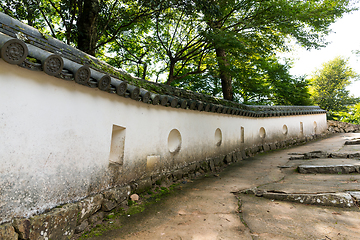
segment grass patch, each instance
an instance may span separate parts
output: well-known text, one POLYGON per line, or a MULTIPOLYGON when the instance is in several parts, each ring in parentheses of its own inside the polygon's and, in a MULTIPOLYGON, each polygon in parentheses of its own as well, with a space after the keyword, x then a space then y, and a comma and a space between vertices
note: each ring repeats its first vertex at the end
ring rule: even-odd
POLYGON ((100 236, 105 232, 112 230, 119 229, 122 227, 115 221, 119 218, 125 216, 138 214, 146 210, 147 207, 153 204, 162 200, 162 198, 170 194, 176 190, 180 183, 174 183, 169 188, 163 187, 157 187, 151 191, 147 191, 147 196, 146 194, 141 196, 141 201, 137 202, 128 199, 128 210, 122 209, 112 210, 104 219, 103 223, 97 225, 89 231, 83 233, 79 240, 81 240, 93 237, 100 236))
POLYGON ((109 224, 104 224, 98 225, 89 231, 84 232, 83 235, 77 240, 81 240, 93 237, 100 236, 104 233, 110 230, 120 229, 123 226, 119 226, 112 224, 107 223, 109 224))
POLYGON ((146 204, 135 204, 131 206, 126 213, 128 214, 126 215, 132 215, 143 212, 145 209, 146 204))

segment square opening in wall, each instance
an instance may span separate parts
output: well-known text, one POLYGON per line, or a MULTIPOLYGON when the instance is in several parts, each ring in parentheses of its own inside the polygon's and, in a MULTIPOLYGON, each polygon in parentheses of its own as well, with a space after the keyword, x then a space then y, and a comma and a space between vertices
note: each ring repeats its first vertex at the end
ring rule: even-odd
POLYGON ((126 128, 120 126, 114 125, 113 124, 111 141, 110 154, 109 161, 110 163, 114 163, 122 165, 123 164, 124 152, 125 140, 126 132, 126 128))

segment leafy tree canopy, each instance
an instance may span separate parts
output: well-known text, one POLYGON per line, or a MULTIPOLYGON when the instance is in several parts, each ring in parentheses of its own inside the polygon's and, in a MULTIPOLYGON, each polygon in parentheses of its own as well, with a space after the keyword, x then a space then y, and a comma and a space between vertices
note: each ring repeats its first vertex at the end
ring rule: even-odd
POLYGON ((324 63, 321 69, 317 70, 314 74, 311 79, 311 93, 314 103, 318 105, 322 108, 328 111, 333 112, 341 112, 346 111, 348 106, 352 105, 360 99, 355 98, 351 96, 349 91, 345 88, 350 85, 352 80, 356 80, 359 79, 359 75, 353 71, 351 67, 348 66, 348 60, 341 57, 337 57, 329 62, 324 63))
POLYGON ((290 64, 282 64, 274 57, 276 51, 287 51, 291 48, 288 44, 289 37, 308 49, 321 47, 326 44, 323 37, 329 33, 329 26, 344 14, 353 11, 352 0, 220 0, 216 1, 200 0, 61 0, 0 0, 0 10, 11 16, 39 29, 86 52, 102 59, 115 66, 120 67, 139 77, 160 81, 170 84, 224 97, 225 99, 257 104, 263 103, 276 104, 308 104, 307 82, 302 78, 292 77, 288 71, 290 64))

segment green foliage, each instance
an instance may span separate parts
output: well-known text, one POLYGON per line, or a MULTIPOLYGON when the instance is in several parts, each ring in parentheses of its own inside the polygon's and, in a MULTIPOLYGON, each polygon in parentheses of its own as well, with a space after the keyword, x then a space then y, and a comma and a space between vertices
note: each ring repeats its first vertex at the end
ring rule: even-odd
POLYGON ((203 67, 196 68, 203 71, 201 75, 196 73, 195 69, 198 64, 188 61, 186 67, 182 66, 183 73, 195 73, 195 77, 184 78, 176 82, 175 86, 184 86, 189 89, 199 89, 204 93, 222 95, 218 90, 222 88, 224 94, 224 82, 228 82, 234 89, 229 89, 236 99, 248 103, 295 104, 299 105, 311 103, 306 99, 309 95, 306 89, 307 82, 302 78, 291 77, 287 71, 288 64, 281 65, 274 63, 272 55, 279 50, 288 51, 287 39, 292 38, 307 49, 325 46, 323 36, 327 34, 329 25, 346 12, 351 12, 350 1, 276 1, 224 0, 210 3, 204 0, 194 0, 187 10, 191 9, 192 15, 200 23, 197 30, 209 48, 201 63, 203 67), (217 53, 217 50, 224 52, 221 58, 217 53), (270 59, 270 64, 264 63, 270 59), (291 90, 287 93, 283 89, 291 90), (195 84, 195 79, 199 80, 195 84), (279 80, 280 75, 283 79, 279 80), (289 99, 290 94, 293 98, 289 99))
POLYGON ((339 112, 333 113, 333 116, 334 120, 351 123, 354 124, 360 124, 360 103, 357 103, 357 104, 347 107, 347 111, 343 112, 339 112))
POLYGON ((278 61, 274 56, 264 58, 262 57, 254 57, 247 61, 240 62, 236 64, 235 72, 234 76, 235 96, 240 100, 247 104, 258 104, 281 105, 307 105, 311 104, 308 91, 308 82, 302 77, 295 77, 289 74, 289 70, 291 65, 288 61, 283 64, 278 61))
MULTIPOLYGON (((311 105, 310 96, 308 90, 308 81, 303 77, 295 77, 289 74, 291 63, 287 61, 283 64, 278 61, 274 56, 265 58, 263 57, 252 56, 251 58, 245 59, 233 57, 229 58, 231 67, 228 69, 233 79, 234 93, 235 100, 247 104, 291 105, 311 105)), ((178 81, 174 81, 171 85, 213 96, 221 97, 221 83, 218 77, 216 65, 213 63, 212 67, 208 69, 202 76, 192 75, 178 81)))
POLYGON ((90 0, 95 5, 85 9, 85 0, 0 0, 0 10, 39 29, 42 33, 50 35, 74 46, 83 46, 83 50, 98 57, 116 67, 124 69, 135 76, 149 80, 158 81, 211 95, 228 98, 253 104, 275 104, 298 105, 309 104, 306 79, 294 77, 288 73, 289 63, 282 64, 274 57, 275 51, 289 51, 289 37, 307 49, 325 46, 324 36, 329 33, 330 24, 347 12, 353 11, 350 0, 314 0, 300 1, 278 0, 221 0, 217 1, 199 0, 180 1, 176 0, 121 0, 90 0), (88 43, 83 44, 82 35, 88 36, 88 43), (86 16, 91 27, 84 23, 82 16, 86 16), (228 91, 223 91, 227 82, 228 91))
MULTIPOLYGON (((343 13, 350 11, 349 5, 349 1, 332 1, 328 0, 322 1, 286 1, 288 0, 274 1, 270 0, 260 1, 242 0, 244 1, 228 0, 218 1, 211 6, 205 3, 209 1, 197 0, 196 2, 204 16, 204 20, 208 26, 204 34, 207 40, 212 43, 217 52, 219 77, 221 78, 224 97, 230 100, 234 97, 231 96, 234 91, 229 86, 232 82, 232 76, 228 73, 234 65, 228 63, 232 57, 249 60, 255 56, 265 59, 277 50, 288 50, 287 39, 290 37, 306 48, 318 48, 325 45, 322 36, 327 34, 329 25, 337 18, 341 17, 343 13), (220 57, 218 52, 223 52, 220 57), (224 87, 229 88, 224 92, 224 87)), ((255 89, 258 86, 250 86, 255 89)))
POLYGON ((350 95, 350 91, 345 88, 351 84, 351 80, 360 78, 348 65, 348 60, 341 57, 337 57, 329 62, 323 64, 322 69, 318 70, 314 74, 310 80, 311 82, 311 93, 314 103, 318 105, 322 108, 330 112, 330 119, 333 112, 346 112, 348 106, 352 105, 359 100, 350 95))
POLYGON ((265 82, 269 82, 270 87, 269 91, 269 95, 268 99, 272 102, 267 102, 267 104, 273 103, 276 105, 311 105, 310 96, 308 89, 308 81, 303 77, 294 77, 290 75, 289 70, 290 66, 286 63, 281 65, 276 59, 270 59, 265 62, 269 65, 265 68, 266 72, 266 78, 265 82))

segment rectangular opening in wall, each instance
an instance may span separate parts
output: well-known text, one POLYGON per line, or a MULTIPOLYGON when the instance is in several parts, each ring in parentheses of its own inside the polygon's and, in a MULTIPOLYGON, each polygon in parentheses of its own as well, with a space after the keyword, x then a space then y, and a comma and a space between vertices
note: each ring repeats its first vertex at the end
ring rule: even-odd
POLYGON ((123 164, 124 152, 125 140, 126 132, 126 128, 120 126, 114 125, 113 124, 111 141, 110 154, 109 161, 110 163, 114 163, 122 165, 123 164))
POLYGON ((241 143, 244 143, 244 127, 241 127, 240 139, 241 143))
POLYGON ((300 122, 300 134, 303 135, 303 122, 300 122))

